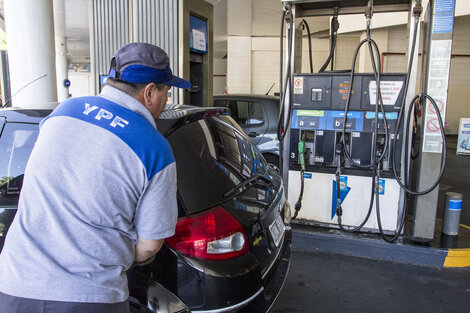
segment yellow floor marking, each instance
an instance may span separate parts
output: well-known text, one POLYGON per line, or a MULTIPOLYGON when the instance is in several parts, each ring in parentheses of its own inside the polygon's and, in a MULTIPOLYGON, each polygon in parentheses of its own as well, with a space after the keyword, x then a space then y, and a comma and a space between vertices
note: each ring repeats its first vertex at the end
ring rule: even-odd
POLYGON ((460 224, 460 226, 465 228, 470 229, 470 226, 464 225, 465 224, 460 224))
POLYGON ((444 267, 469 267, 470 265, 470 249, 449 249, 447 256, 444 263, 444 267))

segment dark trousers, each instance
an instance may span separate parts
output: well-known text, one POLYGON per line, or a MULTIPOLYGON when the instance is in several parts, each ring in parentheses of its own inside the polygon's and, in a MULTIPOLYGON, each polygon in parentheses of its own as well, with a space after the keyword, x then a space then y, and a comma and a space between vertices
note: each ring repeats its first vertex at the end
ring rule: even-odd
POLYGON ((7 295, 0 292, 0 313, 129 313, 129 306, 128 301, 117 303, 86 303, 70 302, 50 301, 30 299, 7 295))

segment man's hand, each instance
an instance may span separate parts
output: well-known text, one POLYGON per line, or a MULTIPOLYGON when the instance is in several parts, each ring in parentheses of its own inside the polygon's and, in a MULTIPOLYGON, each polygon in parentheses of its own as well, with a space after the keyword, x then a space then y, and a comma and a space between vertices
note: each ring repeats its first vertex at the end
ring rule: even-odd
POLYGON ((149 259, 155 255, 161 248, 164 242, 164 239, 155 240, 151 240, 140 237, 138 237, 138 240, 136 246, 136 251, 135 262, 140 263, 145 261, 149 259))

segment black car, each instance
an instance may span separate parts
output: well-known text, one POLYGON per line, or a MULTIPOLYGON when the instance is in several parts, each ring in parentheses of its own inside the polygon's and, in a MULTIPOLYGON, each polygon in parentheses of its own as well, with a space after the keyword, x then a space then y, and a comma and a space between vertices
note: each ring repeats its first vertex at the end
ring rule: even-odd
POLYGON ((278 96, 273 96, 253 94, 224 94, 213 96, 215 107, 228 107, 233 118, 258 147, 267 161, 271 164, 277 167, 279 163, 279 142, 277 138, 277 131, 280 106, 278 96))
MULTIPOLYGON (((175 235, 167 240, 153 262, 144 266, 133 266, 128 272, 131 312, 266 312, 274 302, 281 289, 287 274, 290 262, 290 209, 285 197, 281 179, 267 163, 260 152, 235 121, 227 114, 228 110, 224 108, 200 108, 179 105, 168 107, 157 122, 158 129, 168 140, 174 152, 178 175, 178 204, 179 216, 175 235)), ((0 113, 0 252, 6 234, 15 214, 25 167, 38 134, 38 123, 51 112, 46 110, 3 109, 0 113)))

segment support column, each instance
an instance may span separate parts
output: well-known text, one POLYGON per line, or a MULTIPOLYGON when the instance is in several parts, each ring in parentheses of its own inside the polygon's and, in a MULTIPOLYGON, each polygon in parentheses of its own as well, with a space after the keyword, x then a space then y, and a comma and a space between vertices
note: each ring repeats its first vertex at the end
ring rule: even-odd
POLYGON ((61 102, 69 98, 68 77, 68 63, 66 41, 65 28, 66 30, 65 21, 65 0, 53 0, 54 14, 55 41, 56 61, 57 89, 58 102, 61 102))
POLYGON ((55 107, 57 103, 57 96, 54 39, 53 4, 51 0, 5 0, 4 3, 10 74, 12 97, 12 104, 17 107, 42 109, 55 107))
MULTIPOLYGON (((425 88, 426 93, 430 95, 436 102, 439 112, 426 99, 422 120, 421 153, 418 162, 418 175, 417 190, 423 190, 429 188, 431 183, 439 177, 443 150, 443 140, 437 114, 441 117, 443 124, 445 121, 447 102, 452 49, 453 29, 455 10, 455 1, 435 0, 432 4, 432 11, 428 12, 430 19, 429 47, 426 52, 425 88)), ((414 215, 411 236, 414 241, 432 241, 434 238, 439 186, 427 194, 416 197, 414 208, 414 215)))

